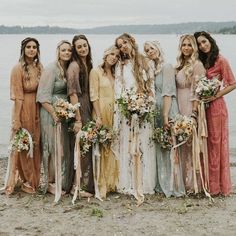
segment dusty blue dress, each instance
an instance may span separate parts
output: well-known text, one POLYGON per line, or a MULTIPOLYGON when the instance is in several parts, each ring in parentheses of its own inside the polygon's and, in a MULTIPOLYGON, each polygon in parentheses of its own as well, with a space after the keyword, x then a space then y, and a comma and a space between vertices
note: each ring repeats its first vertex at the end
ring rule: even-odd
MULTIPOLYGON (((173 163, 170 158, 170 151, 166 149, 161 148, 157 142, 156 145, 156 149, 157 171, 157 184, 154 191, 165 193, 166 197, 175 196, 181 196, 185 194, 185 190, 182 177, 181 163, 173 163)), ((169 118, 173 118, 178 112, 178 107, 176 99, 176 91, 175 76, 173 67, 169 64, 165 64, 160 72, 156 75, 155 82, 155 90, 156 104, 158 111, 158 115, 155 124, 156 128, 159 127, 163 127, 163 97, 168 96, 172 97, 171 107, 169 113, 169 118)))
MULTIPOLYGON (((56 61, 46 67, 42 74, 39 84, 37 95, 37 101, 41 103, 48 103, 53 104, 59 97, 67 101, 67 84, 66 79, 60 79, 60 71, 58 67, 56 61)), ((40 112, 41 126, 41 142, 43 158, 44 169, 46 180, 44 180, 48 182, 53 183, 55 182, 55 158, 54 156, 55 138, 54 134, 55 130, 55 126, 51 115, 41 106, 40 112)), ((68 130, 68 126, 66 122, 62 122, 62 127, 61 125, 62 133, 62 137, 61 135, 63 145, 62 170, 62 189, 67 192, 70 190, 72 184, 73 176, 73 161, 70 157, 69 136, 68 130)))

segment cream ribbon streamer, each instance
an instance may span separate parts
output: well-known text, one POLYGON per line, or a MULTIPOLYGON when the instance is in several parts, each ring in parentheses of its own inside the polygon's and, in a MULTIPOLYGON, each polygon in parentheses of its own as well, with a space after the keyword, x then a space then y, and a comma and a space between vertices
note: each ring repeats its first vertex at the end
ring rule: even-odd
POLYGON ((62 155, 63 151, 62 150, 63 146, 61 140, 61 122, 60 122, 56 124, 55 131, 55 169, 55 197, 54 202, 56 202, 56 203, 60 200, 62 192, 62 175, 61 171, 62 163, 62 155))
POLYGON ((79 131, 76 135, 76 137, 74 149, 74 161, 75 179, 75 189, 72 201, 73 206, 77 198, 79 192, 79 197, 80 195, 80 188, 82 172, 81 171, 81 161, 80 144, 80 138, 82 133, 81 132, 83 131, 79 131))
POLYGON ((100 154, 99 143, 94 143, 92 147, 92 156, 93 170, 94 182, 95 194, 95 198, 100 199, 98 200, 103 201, 100 195, 100 193, 98 183, 100 175, 100 154))
POLYGON ((132 176, 132 183, 134 183, 134 196, 137 200, 140 205, 144 200, 144 197, 142 185, 142 169, 141 158, 142 154, 140 148, 140 139, 139 135, 140 131, 139 126, 139 119, 137 114, 133 114, 131 120, 130 133, 129 152, 131 156, 131 163, 132 172, 131 170, 132 176))

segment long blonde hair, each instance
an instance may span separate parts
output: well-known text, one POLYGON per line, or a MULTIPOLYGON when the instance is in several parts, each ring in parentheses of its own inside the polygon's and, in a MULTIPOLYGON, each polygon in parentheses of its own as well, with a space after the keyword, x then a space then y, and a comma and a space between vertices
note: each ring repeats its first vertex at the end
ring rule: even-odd
MULTIPOLYGON (((56 50, 56 62, 59 69, 60 73, 59 75, 60 79, 64 79, 66 76, 66 72, 62 66, 61 65, 59 60, 60 58, 60 48, 63 44, 67 44, 71 46, 71 43, 69 41, 65 40, 61 40, 58 44, 56 50)), ((69 65, 70 61, 68 61, 66 65, 66 68, 65 69, 67 69, 69 65)))
POLYGON ((132 36, 127 33, 124 33, 115 39, 115 45, 119 48, 117 43, 118 39, 120 39, 128 41, 132 48, 131 54, 131 58, 123 57, 126 56, 121 53, 123 52, 120 52, 121 56, 121 62, 124 63, 125 59, 130 59, 133 65, 133 74, 138 86, 138 90, 141 92, 151 91, 150 90, 150 78, 148 78, 148 72, 149 68, 144 56, 138 51, 138 46, 135 41, 135 40, 132 36), (144 75, 144 71, 147 77, 147 79, 145 82, 144 75))
MULTIPOLYGON (((155 59, 151 60, 154 61, 154 75, 157 75, 162 70, 164 63, 164 54, 159 42, 157 41, 146 41, 144 44, 144 48, 145 50, 145 46, 148 45, 153 48, 159 52, 159 56, 155 59)), ((146 52, 145 53, 147 56, 146 52)))
MULTIPOLYGON (((104 51, 103 56, 103 61, 99 66, 99 67, 102 71, 104 75, 106 74, 105 69, 105 61, 108 55, 109 55, 114 52, 118 52, 118 55, 120 51, 119 50, 115 45, 113 45, 111 46, 104 51)), ((115 75, 115 70, 117 63, 111 66, 111 72, 114 77, 115 75)))
POLYGON ((186 81, 184 82, 189 82, 193 73, 193 68, 195 63, 198 59, 198 50, 197 43, 194 36, 189 34, 185 34, 180 37, 180 41, 179 43, 177 61, 176 70, 179 71, 182 69, 184 70, 184 73, 186 77, 186 81), (182 46, 183 42, 186 38, 187 39, 190 41, 193 51, 190 57, 186 59, 183 54, 182 51, 182 46))

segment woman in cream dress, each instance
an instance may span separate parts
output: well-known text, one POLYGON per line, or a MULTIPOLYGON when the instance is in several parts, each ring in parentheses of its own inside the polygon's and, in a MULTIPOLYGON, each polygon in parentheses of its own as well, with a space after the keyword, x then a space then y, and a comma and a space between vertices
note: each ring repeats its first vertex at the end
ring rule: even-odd
MULTIPOLYGON (((134 115, 130 123, 121 113, 116 103, 114 122, 114 128, 118 133, 117 139, 114 144, 113 148, 120 163, 120 167, 118 188, 118 192, 129 194, 132 194, 140 204, 144 199, 144 194, 146 193, 153 194, 156 182, 156 169, 155 150, 154 145, 151 140, 152 134, 152 124, 145 122, 140 125, 134 115)), ((121 62, 118 66, 116 71, 115 88, 115 98, 118 99, 127 90, 132 90, 136 93, 143 93, 151 95, 149 96, 154 96, 153 85, 154 87, 153 81, 149 76, 149 69, 144 56, 139 53, 137 45, 134 38, 128 34, 125 33, 118 37, 115 42, 121 53, 121 62)))

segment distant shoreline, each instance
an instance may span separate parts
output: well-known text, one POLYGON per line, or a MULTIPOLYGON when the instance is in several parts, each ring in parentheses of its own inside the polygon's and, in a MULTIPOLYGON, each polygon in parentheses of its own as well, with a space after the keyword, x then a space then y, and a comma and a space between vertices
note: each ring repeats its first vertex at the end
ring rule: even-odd
POLYGON ((20 26, 18 25, 14 26, 10 26, 0 25, 0 34, 81 34, 79 33, 88 34, 120 34, 126 32, 133 34, 177 34, 192 33, 196 31, 202 31, 204 30, 216 34, 236 34, 236 21, 230 21, 228 22, 190 22, 186 23, 166 24, 156 24, 134 25, 114 25, 89 28, 80 29, 55 26, 26 26, 20 26))

